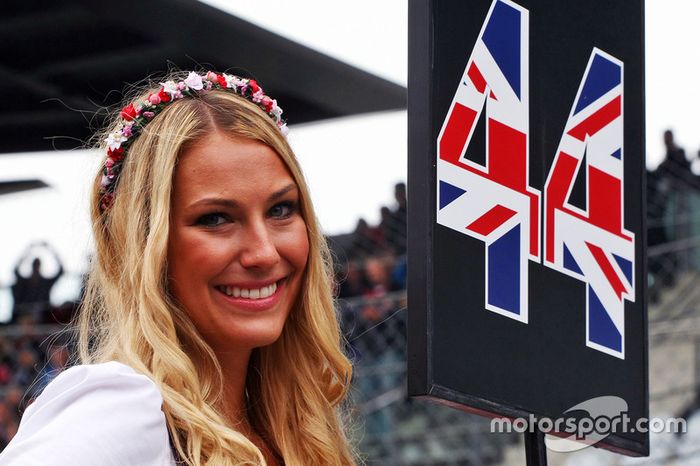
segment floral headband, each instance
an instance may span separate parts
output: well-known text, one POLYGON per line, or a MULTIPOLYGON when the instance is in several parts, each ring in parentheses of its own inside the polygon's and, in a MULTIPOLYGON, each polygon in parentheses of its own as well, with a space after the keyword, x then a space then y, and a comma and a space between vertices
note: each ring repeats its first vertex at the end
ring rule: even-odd
POLYGON ((121 120, 116 128, 105 140, 108 150, 102 176, 100 194, 100 211, 104 212, 110 208, 114 199, 114 192, 125 154, 130 142, 137 137, 142 128, 170 103, 189 96, 193 96, 215 89, 224 89, 239 95, 256 104, 274 121, 281 132, 286 137, 288 130, 286 123, 281 117, 283 112, 275 100, 264 94, 262 89, 255 80, 242 78, 224 73, 220 74, 210 71, 203 75, 191 71, 186 79, 177 83, 171 80, 162 83, 159 92, 150 94, 142 101, 131 103, 122 109, 120 113, 121 120))

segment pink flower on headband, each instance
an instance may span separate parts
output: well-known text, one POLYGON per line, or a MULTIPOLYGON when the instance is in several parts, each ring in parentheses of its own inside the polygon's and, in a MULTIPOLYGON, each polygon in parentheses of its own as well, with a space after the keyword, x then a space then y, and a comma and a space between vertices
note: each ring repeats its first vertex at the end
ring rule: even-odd
POLYGON ((109 134, 105 141, 109 149, 115 150, 120 148, 121 144, 128 139, 119 131, 114 132, 109 134))
POLYGON ((274 104, 273 105, 273 101, 271 98, 267 96, 263 96, 261 100, 261 104, 263 105, 265 109, 268 113, 272 112, 274 104))
POLYGON ((198 74, 194 72, 190 72, 188 76, 184 81, 185 85, 190 89, 199 90, 203 90, 203 82, 202 77, 198 74))

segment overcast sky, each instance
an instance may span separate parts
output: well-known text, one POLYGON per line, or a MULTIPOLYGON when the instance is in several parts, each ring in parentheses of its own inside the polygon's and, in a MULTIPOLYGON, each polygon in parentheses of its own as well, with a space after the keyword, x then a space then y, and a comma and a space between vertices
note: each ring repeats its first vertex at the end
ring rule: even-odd
MULTIPOLYGON (((392 184, 406 179, 406 112, 388 112, 383 114, 355 117, 292 128, 290 140, 306 172, 321 222, 328 233, 348 232, 360 216, 376 223, 380 206, 392 204, 392 184), (339 166, 344 176, 337 176, 339 166)), ((407 85, 407 2, 403 0, 356 0, 352 2, 332 2, 316 0, 268 0, 261 2, 222 0, 206 0, 211 4, 294 40, 402 85, 407 85)), ((41 178, 50 184, 51 188, 0 197, 0 217, 3 221, 0 233, 0 288, 11 283, 13 266, 25 246, 33 240, 47 240, 57 248, 68 270, 77 273, 83 269, 89 241, 84 188, 94 170, 95 156, 85 152, 73 152, 65 155, 0 156, 0 179, 41 178)), ((700 134, 697 114, 700 104, 696 81, 700 75, 700 60, 682 54, 700 43, 700 29, 695 24, 700 16, 700 2, 693 0, 649 0, 646 5, 647 159, 650 166, 658 164, 662 154, 661 133, 665 128, 674 128, 679 143, 693 156, 700 147, 700 134)), ((0 290, 0 319, 3 307, 3 296, 0 290)), ((72 285, 64 283, 66 291, 72 285)))

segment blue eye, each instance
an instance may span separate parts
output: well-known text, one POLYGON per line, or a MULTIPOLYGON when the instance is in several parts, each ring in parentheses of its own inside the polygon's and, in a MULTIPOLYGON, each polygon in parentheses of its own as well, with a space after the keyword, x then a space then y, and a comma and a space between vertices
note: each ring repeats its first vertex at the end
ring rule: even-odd
POLYGON ((196 223, 203 226, 210 227, 214 227, 222 224, 229 221, 227 217, 220 213, 210 213, 201 216, 197 219, 196 223))
POLYGON ((295 202, 289 201, 285 202, 282 202, 272 207, 269 212, 271 217, 284 219, 289 217, 294 214, 297 206, 295 202))

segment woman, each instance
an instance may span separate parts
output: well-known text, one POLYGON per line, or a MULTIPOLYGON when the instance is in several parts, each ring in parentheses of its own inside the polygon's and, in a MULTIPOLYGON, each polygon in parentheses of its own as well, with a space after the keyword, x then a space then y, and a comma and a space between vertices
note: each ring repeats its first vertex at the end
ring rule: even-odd
POLYGON ((113 464, 264 465, 354 465, 338 411, 348 387, 352 367, 340 349, 341 339, 332 301, 330 256, 315 217, 304 178, 284 135, 286 129, 276 102, 264 94, 256 82, 222 73, 175 75, 128 104, 105 135, 107 159, 93 186, 92 214, 96 254, 79 320, 79 365, 60 374, 26 412, 17 436, 0 458, 0 464, 113 464))

